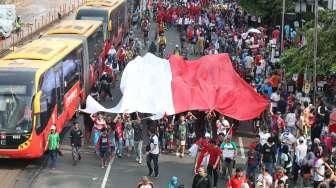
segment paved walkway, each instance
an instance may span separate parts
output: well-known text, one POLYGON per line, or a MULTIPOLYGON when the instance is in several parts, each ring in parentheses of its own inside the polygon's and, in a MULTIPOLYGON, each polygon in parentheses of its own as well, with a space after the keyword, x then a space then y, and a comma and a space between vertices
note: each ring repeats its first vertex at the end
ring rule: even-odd
POLYGON ((21 17, 23 24, 22 31, 18 33, 13 34, 9 37, 4 40, 0 40, 0 50, 10 48, 14 44, 16 44, 21 41, 25 39, 33 34, 39 33, 40 30, 44 28, 51 23, 52 23, 58 19, 58 12, 63 16, 67 15, 70 11, 75 10, 79 5, 83 4, 84 0, 51 0, 53 1, 47 0, 17 0, 15 4, 16 4, 16 14, 21 17))

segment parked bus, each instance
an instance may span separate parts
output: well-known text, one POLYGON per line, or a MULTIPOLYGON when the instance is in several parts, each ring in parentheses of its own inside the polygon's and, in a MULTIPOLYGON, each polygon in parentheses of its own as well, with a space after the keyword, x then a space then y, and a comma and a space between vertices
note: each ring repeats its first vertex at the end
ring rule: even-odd
POLYGON ((124 35, 128 31, 127 6, 127 0, 88 0, 85 5, 79 8, 76 15, 76 20, 96 20, 103 21, 104 29, 104 39, 107 41, 104 46, 106 56, 111 44, 118 45, 122 42, 124 35))
POLYGON ((51 124, 55 124, 58 132, 62 131, 64 126, 75 114, 80 104, 85 101, 85 93, 84 88, 86 75, 83 69, 86 65, 83 42, 78 39, 66 39, 62 40, 50 38, 41 38, 23 46, 0 60, 0 158, 38 158, 45 152, 48 134, 50 131, 51 124))
POLYGON ((105 59, 103 49, 104 45, 103 32, 103 26, 101 21, 85 20, 65 20, 48 30, 44 37, 61 38, 76 38, 82 40, 84 47, 84 54, 88 54, 89 67, 84 67, 84 69, 89 68, 90 72, 90 76, 88 88, 86 88, 87 91, 96 83, 97 79, 101 76, 104 69, 104 61, 105 59))

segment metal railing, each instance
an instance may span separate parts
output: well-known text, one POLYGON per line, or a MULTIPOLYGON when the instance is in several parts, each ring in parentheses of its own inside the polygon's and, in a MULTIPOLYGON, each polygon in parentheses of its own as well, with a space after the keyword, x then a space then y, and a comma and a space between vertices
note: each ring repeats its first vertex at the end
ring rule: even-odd
MULTIPOLYGON (((68 2, 70 3, 63 4, 51 9, 50 11, 43 15, 38 17, 34 17, 32 23, 23 23, 22 27, 21 27, 20 31, 16 32, 13 31, 11 35, 7 38, 4 40, 0 40, 0 50, 9 49, 13 48, 17 45, 27 40, 31 40, 34 36, 39 35, 42 30, 58 21, 64 17, 69 15, 72 11, 74 11, 79 7, 85 3, 85 0, 72 0, 68 2)), ((21 0, 6 0, 9 1, 23 1, 21 0)))

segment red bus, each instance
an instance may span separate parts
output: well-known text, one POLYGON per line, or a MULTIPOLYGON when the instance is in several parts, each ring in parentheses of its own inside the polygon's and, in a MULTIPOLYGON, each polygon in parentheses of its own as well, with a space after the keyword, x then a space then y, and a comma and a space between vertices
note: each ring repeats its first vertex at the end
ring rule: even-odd
POLYGON ((44 154, 50 127, 55 124, 58 132, 61 132, 68 121, 72 119, 81 103, 84 103, 86 98, 85 89, 89 79, 89 75, 85 68, 89 66, 87 58, 84 53, 84 48, 82 40, 72 38, 61 40, 54 38, 41 38, 23 46, 0 60, 0 158, 38 158, 44 154))

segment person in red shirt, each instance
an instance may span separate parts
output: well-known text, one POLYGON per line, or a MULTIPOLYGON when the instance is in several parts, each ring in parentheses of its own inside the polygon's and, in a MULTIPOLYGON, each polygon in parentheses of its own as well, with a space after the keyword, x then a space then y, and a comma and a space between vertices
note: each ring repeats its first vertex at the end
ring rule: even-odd
POLYGON ((231 177, 231 179, 227 182, 227 186, 225 187, 230 188, 241 188, 246 182, 247 184, 246 178, 244 174, 242 169, 237 167, 235 176, 231 177))
POLYGON ((201 166, 203 159, 208 153, 209 142, 209 138, 205 137, 207 138, 200 138, 195 144, 199 145, 198 146, 198 152, 196 156, 194 169, 194 173, 197 174, 197 168, 198 170, 201 166))
POLYGON ((124 127, 122 119, 120 115, 119 114, 115 117, 114 121, 115 125, 115 130, 117 145, 117 150, 116 152, 118 157, 121 157, 122 155, 123 138, 124 127))
POLYGON ((276 40, 277 41, 279 41, 280 33, 280 31, 278 27, 276 28, 272 31, 272 38, 276 40))
POLYGON ((126 64, 126 49, 125 51, 126 45, 123 45, 117 52, 117 59, 120 71, 124 71, 123 70, 126 64))
POLYGON ((213 141, 212 139, 211 144, 208 149, 209 155, 210 155, 208 164, 207 169, 208 174, 213 178, 213 187, 215 187, 217 186, 218 176, 218 168, 220 165, 220 161, 222 153, 219 147, 216 144, 214 139, 213 141))

